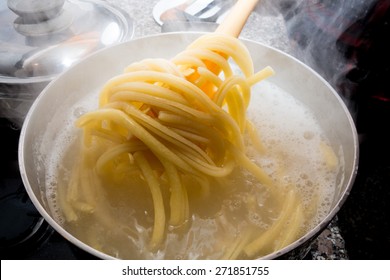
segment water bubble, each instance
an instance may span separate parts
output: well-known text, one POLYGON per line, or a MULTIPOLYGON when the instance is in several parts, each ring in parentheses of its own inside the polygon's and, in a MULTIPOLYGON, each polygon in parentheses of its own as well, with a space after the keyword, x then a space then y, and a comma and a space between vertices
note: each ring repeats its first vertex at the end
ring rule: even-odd
POLYGON ((76 107, 73 112, 74 117, 78 118, 87 112, 87 110, 83 107, 76 107))

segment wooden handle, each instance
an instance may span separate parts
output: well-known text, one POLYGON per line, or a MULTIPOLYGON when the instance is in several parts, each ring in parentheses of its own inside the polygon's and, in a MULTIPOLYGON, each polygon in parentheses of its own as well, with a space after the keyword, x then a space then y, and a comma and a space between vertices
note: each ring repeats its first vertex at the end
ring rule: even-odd
POLYGON ((260 0, 238 0, 236 4, 232 8, 223 21, 214 32, 233 36, 237 38, 241 32, 249 16, 258 2, 260 0))

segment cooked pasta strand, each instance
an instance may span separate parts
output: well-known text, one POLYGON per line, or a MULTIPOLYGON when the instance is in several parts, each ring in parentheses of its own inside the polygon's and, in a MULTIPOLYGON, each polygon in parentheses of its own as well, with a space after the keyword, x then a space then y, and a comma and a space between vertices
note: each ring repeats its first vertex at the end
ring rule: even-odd
POLYGON ((134 155, 135 160, 141 170, 142 173, 149 186, 152 196, 154 208, 154 222, 153 231, 150 243, 152 250, 155 250, 162 242, 164 237, 165 231, 165 215, 164 204, 160 187, 158 186, 160 185, 152 169, 144 155, 143 152, 136 152, 134 155))

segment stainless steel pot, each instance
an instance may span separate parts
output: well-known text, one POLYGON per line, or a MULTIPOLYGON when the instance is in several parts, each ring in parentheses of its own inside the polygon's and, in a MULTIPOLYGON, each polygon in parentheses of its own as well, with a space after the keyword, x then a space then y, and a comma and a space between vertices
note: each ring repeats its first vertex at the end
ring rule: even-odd
MULTIPOLYGON (((75 112, 75 105, 91 92, 96 92, 109 78, 122 72, 122 69, 130 63, 148 57, 172 57, 200 35, 195 33, 170 33, 142 38, 117 45, 100 51, 92 55, 73 66, 62 74, 47 86, 34 103, 27 115, 21 132, 19 148, 19 162, 22 178, 28 193, 34 204, 42 215, 61 235, 84 250, 100 258, 113 258, 90 247, 67 232, 55 219, 54 213, 50 211, 46 194, 46 179, 48 155, 51 151, 57 148, 53 140, 61 133, 64 126, 69 119, 75 112)), ((358 161, 358 138, 353 120, 342 100, 326 81, 311 69, 291 56, 277 50, 252 41, 243 40, 252 56, 256 70, 270 64, 276 71, 277 75, 272 78, 272 82, 289 92, 301 101, 313 111, 331 142, 334 149, 342 148, 344 156, 344 168, 339 175, 338 189, 332 203, 332 208, 324 220, 304 236, 292 244, 265 257, 267 259, 294 256, 296 252, 309 244, 311 240, 321 232, 338 212, 350 192, 357 171, 358 161)))
POLYGON ((58 75, 74 63, 82 59, 95 51, 108 46, 131 39, 134 33, 134 26, 133 21, 127 13, 122 10, 102 1, 80 0, 52 0, 48 1, 36 0, 5 0, 0 2, 0 117, 9 119, 17 125, 21 126, 30 106, 45 86, 58 75))

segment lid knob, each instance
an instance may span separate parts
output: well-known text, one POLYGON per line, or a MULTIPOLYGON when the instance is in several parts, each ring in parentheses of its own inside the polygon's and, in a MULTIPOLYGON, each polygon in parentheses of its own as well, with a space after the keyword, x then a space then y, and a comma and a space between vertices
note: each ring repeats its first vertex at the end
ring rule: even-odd
POLYGON ((61 10, 66 0, 8 0, 7 4, 10 10, 11 10, 16 14, 23 18, 23 21, 27 23, 38 22, 47 20, 56 16, 61 10))
POLYGON ((65 12, 64 6, 65 0, 8 0, 7 3, 9 9, 19 16, 14 22, 14 27, 17 32, 27 37, 43 36, 64 30, 72 23, 72 15, 65 12))

